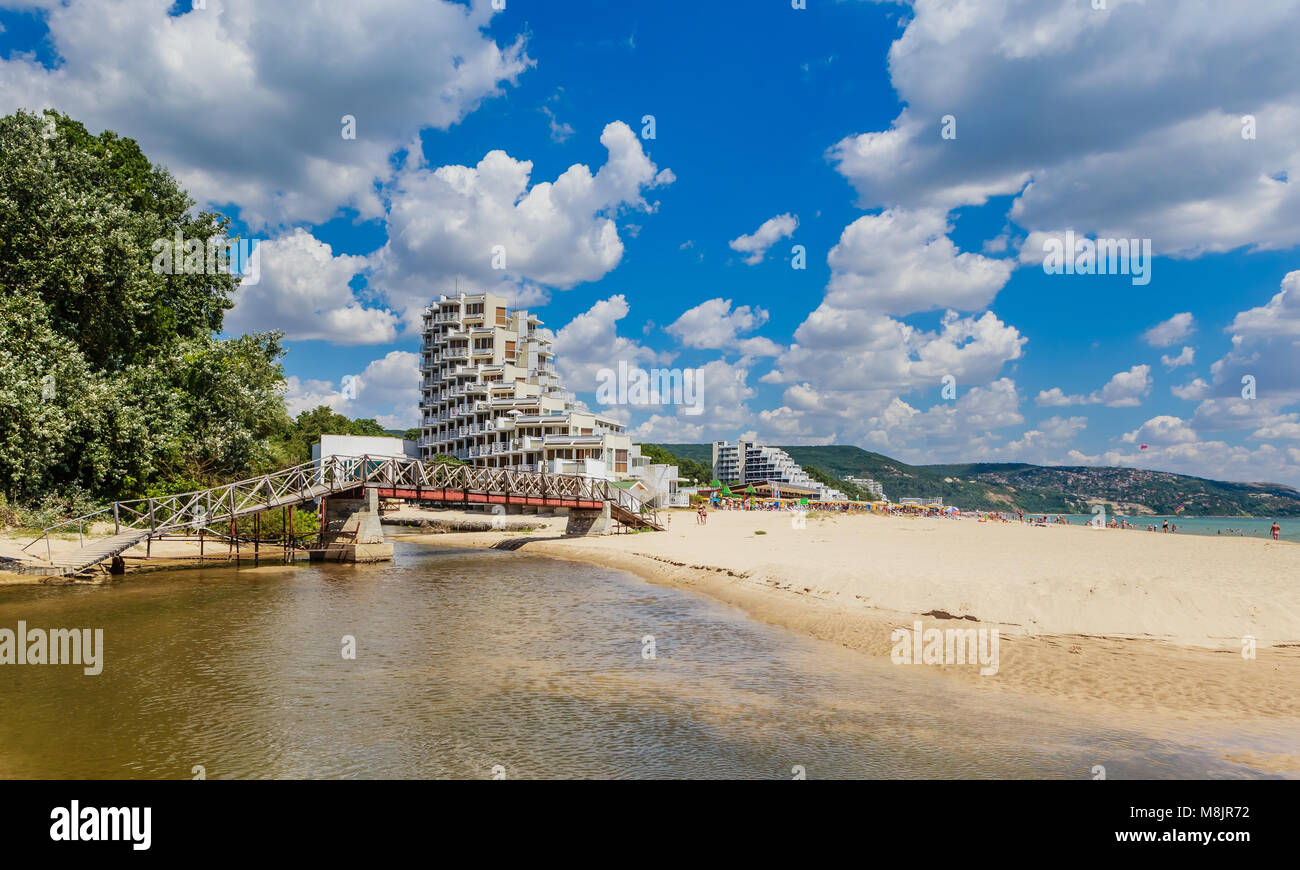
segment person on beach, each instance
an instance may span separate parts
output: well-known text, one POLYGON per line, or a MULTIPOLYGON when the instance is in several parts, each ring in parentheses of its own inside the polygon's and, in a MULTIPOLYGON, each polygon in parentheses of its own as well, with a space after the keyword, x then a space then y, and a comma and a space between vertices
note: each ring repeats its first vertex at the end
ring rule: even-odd
POLYGON ((1162 522, 1162 529, 1166 534, 1169 530, 1169 523, 1167 519, 1162 522))
POLYGON ((1280 532, 1280 525, 1276 520, 1271 527, 1271 534, 1274 541, 1279 540, 1280 532))
POLYGON ((697 515, 697 523, 702 525, 707 523, 707 509, 705 504, 701 503, 697 515))

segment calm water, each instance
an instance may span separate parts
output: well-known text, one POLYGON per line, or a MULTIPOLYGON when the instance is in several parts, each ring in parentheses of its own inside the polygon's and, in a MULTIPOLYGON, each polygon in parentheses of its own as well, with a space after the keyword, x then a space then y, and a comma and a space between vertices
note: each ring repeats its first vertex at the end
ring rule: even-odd
POLYGON ((687 593, 652 586, 624 573, 516 553, 454 550, 399 543, 395 564, 238 570, 218 568, 143 576, 105 587, 12 587, 0 589, 0 627, 103 627, 106 651, 103 674, 89 677, 73 666, 0 665, 0 777, 187 778, 202 764, 208 778, 488 778, 497 764, 511 777, 709 777, 788 778, 799 764, 809 777, 1089 777, 1092 764, 1105 764, 1108 777, 1253 776, 1253 770, 1228 762, 1213 736, 1186 744, 1148 738, 1086 719, 1086 711, 997 698, 750 620, 727 607, 687 593), (343 635, 357 638, 357 660, 340 656, 343 635), (643 636, 656 638, 657 659, 642 659, 643 636))
MULTIPOLYGON (((1160 528, 1164 520, 1177 525, 1179 534, 1193 534, 1214 536, 1219 533, 1236 536, 1264 538, 1271 538, 1270 530, 1275 518, 1241 517, 1191 517, 1183 515, 1159 516, 1132 516, 1123 514, 1114 516, 1108 515, 1107 520, 1122 517, 1137 525, 1144 532, 1149 524, 1160 528)), ((1281 528, 1280 539, 1300 543, 1300 517, 1283 517, 1276 519, 1281 528)), ((1091 515, 1065 515, 1073 525, 1083 524, 1094 519, 1091 515)))

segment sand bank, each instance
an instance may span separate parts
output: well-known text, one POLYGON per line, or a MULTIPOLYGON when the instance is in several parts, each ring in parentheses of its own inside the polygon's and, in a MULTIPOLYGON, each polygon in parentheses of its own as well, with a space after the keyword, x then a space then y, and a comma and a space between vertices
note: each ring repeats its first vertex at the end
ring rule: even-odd
POLYGON ((1300 718, 1300 545, 1252 539, 1196 537, 1134 531, 980 523, 976 521, 832 515, 793 529, 789 514, 717 512, 701 527, 690 512, 675 512, 668 532, 562 539, 558 529, 533 534, 473 533, 403 538, 463 546, 504 546, 631 571, 650 581, 700 592, 744 609, 751 616, 889 660, 895 645, 890 632, 920 619, 926 628, 999 628, 1000 662, 997 675, 983 676, 967 665, 932 666, 926 669, 994 691, 1029 692, 1143 717, 1168 716, 1185 719, 1300 718), (1242 657, 1243 636, 1256 637, 1256 658, 1242 657))

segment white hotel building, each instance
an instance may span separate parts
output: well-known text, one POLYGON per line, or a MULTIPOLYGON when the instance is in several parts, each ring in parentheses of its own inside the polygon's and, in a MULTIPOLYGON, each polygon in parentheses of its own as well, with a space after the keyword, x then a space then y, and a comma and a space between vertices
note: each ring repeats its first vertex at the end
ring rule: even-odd
POLYGON ((791 495, 813 494, 820 500, 846 500, 847 496, 814 480, 783 450, 749 441, 739 440, 734 443, 723 441, 713 441, 712 460, 714 475, 719 481, 742 485, 773 483, 791 495))
POLYGON ((551 342, 539 334, 540 320, 525 310, 508 311, 505 299, 489 293, 442 296, 424 311, 421 353, 421 456, 427 459, 442 453, 479 466, 580 475, 611 480, 642 479, 663 506, 676 494, 677 467, 647 465, 620 422, 577 406, 556 375, 551 342))

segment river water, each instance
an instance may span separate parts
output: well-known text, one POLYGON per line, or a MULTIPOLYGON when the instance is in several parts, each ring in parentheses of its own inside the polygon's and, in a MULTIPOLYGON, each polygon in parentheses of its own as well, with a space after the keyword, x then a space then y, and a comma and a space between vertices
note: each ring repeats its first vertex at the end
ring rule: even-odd
POLYGON ((1254 770, 1226 761, 1215 742, 1154 739, 1088 719, 1083 711, 980 691, 751 620, 735 609, 689 593, 655 586, 622 572, 512 552, 475 551, 398 542, 395 563, 373 566, 225 567, 141 575, 105 587, 0 587, 0 628, 103 628, 103 672, 94 677, 71 665, 0 665, 0 776, 43 778, 500 778, 757 778, 1016 777, 1091 779, 1093 765, 1105 765, 1107 778, 1257 776, 1254 770), (356 638, 356 660, 342 656, 345 634, 356 638), (654 637, 655 657, 644 658, 646 635, 654 637))

